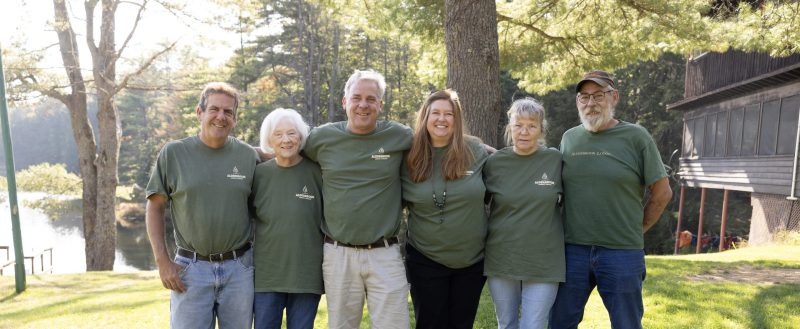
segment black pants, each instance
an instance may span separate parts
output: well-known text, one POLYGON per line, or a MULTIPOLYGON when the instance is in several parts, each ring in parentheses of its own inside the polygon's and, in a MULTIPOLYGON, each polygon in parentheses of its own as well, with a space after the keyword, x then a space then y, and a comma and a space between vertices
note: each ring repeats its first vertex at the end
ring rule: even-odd
POLYGON ((407 256, 406 260, 408 277, 411 286, 410 291, 414 308, 417 329, 442 329, 459 328, 468 329, 472 328, 478 307, 481 294, 486 278, 483 274, 483 260, 465 268, 453 269, 440 264, 426 257, 407 243, 407 256))

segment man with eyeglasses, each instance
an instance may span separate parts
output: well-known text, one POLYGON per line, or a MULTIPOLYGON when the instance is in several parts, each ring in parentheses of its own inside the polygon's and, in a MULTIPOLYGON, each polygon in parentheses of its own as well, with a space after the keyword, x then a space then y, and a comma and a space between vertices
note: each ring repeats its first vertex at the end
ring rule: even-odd
POLYGON ((642 284, 646 274, 643 245, 643 235, 658 219, 672 196, 666 173, 654 140, 642 126, 614 119, 614 108, 619 101, 619 93, 611 76, 605 71, 592 71, 585 74, 576 87, 576 103, 582 125, 564 132, 560 147, 563 154, 562 180, 564 185, 565 215, 564 230, 565 234, 566 282, 560 284, 556 299, 551 310, 549 328, 577 328, 583 317, 585 305, 592 291, 596 286, 610 317, 612 328, 640 328, 644 309, 642 299, 642 284), (644 202, 645 190, 649 190, 649 198, 644 202))

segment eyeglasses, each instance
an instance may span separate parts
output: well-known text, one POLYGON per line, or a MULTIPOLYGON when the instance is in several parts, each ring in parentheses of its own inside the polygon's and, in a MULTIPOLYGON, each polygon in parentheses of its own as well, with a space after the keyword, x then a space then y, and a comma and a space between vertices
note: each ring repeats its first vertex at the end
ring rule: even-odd
POLYGON ((577 97, 578 101, 582 104, 587 104, 591 98, 592 99, 593 99, 595 103, 603 102, 605 99, 607 93, 613 92, 613 90, 609 90, 609 91, 598 92, 593 94, 579 93, 578 93, 577 97))

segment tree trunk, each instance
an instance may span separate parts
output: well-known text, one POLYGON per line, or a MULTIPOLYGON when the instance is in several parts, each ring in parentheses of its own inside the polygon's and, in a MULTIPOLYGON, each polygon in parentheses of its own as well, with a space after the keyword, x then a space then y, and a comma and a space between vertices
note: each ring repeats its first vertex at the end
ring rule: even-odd
POLYGON ((334 96, 339 94, 336 88, 336 84, 338 72, 339 51, 340 31, 338 23, 333 23, 334 27, 334 37, 332 45, 333 48, 333 52, 331 60, 331 73, 330 78, 328 81, 328 93, 327 116, 327 121, 331 122, 335 121, 335 114, 338 107, 337 105, 339 100, 334 96))
POLYGON ((388 77, 386 83, 386 87, 384 99, 384 106, 383 110, 384 120, 389 120, 392 109, 393 101, 393 84, 392 74, 390 74, 388 66, 388 42, 386 37, 383 37, 381 43, 381 47, 383 58, 383 67, 381 72, 388 77))
MULTIPOLYGON (((117 91, 115 66, 117 57, 115 39, 115 15, 117 0, 102 0, 101 31, 100 41, 96 49, 90 46, 93 62, 93 73, 95 81, 98 109, 97 113, 99 130, 98 148, 95 163, 97 170, 97 216, 94 225, 94 236, 86 238, 87 269, 112 270, 115 256, 116 229, 115 212, 115 193, 118 182, 117 166, 120 146, 119 141, 120 128, 118 122, 118 115, 114 100, 114 96, 117 91)), ((87 12, 87 17, 92 13, 87 12)))
POLYGON ((115 48, 114 29, 114 18, 117 2, 112 0, 103 0, 99 44, 94 45, 94 13, 98 0, 89 0, 84 3, 87 29, 86 40, 92 57, 93 73, 98 109, 99 137, 96 141, 92 127, 87 114, 87 96, 86 83, 82 75, 76 37, 71 25, 65 1, 61 0, 54 0, 54 13, 62 59, 71 87, 70 94, 60 94, 54 91, 48 94, 62 101, 68 107, 74 137, 77 145, 80 171, 83 190, 82 210, 85 242, 86 266, 87 271, 113 270, 115 254, 116 235, 115 216, 115 192, 118 181, 117 172, 117 165, 119 153, 119 127, 114 97, 117 91, 115 65, 118 55, 115 48))
POLYGON ((500 85, 498 38, 497 32, 496 7, 494 0, 477 0, 471 1, 445 0, 445 38, 447 57, 447 87, 458 91, 464 112, 464 119, 469 133, 481 138, 486 144, 496 145, 497 126, 502 112, 500 85))

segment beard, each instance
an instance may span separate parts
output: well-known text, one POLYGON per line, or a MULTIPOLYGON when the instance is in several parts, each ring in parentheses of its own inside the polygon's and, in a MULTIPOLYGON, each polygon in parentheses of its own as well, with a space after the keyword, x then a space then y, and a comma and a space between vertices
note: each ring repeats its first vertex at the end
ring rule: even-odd
POLYGON ((580 120, 582 124, 585 129, 591 132, 598 132, 606 126, 613 118, 614 113, 614 109, 609 107, 610 108, 605 109, 596 106, 591 108, 587 108, 589 113, 596 112, 600 114, 589 117, 581 111, 579 111, 580 120))

